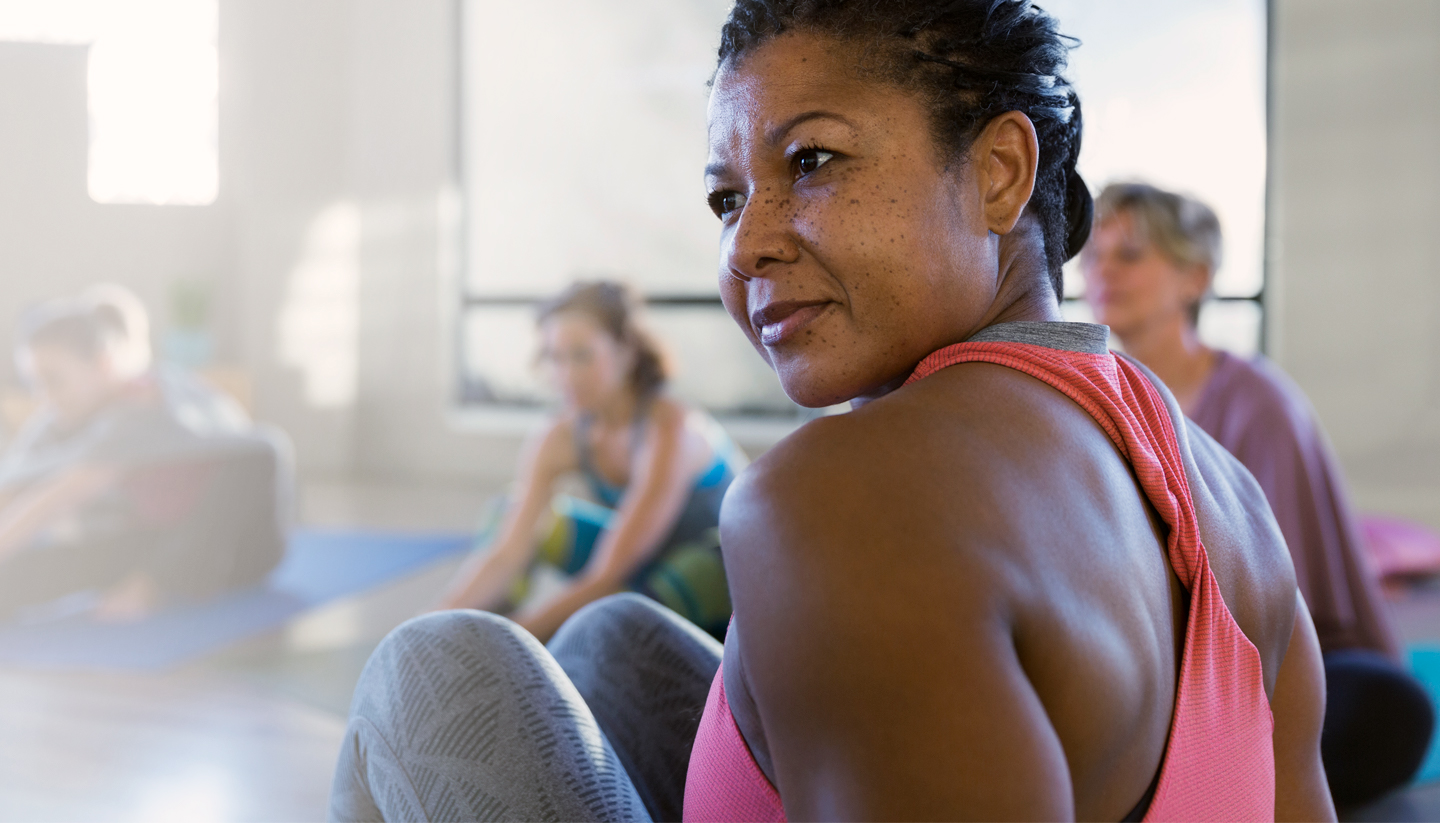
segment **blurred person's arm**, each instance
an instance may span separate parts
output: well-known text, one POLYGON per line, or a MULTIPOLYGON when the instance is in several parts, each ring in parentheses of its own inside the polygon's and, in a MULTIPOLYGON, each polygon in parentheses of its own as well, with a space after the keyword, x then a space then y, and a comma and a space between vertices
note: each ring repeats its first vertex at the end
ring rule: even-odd
POLYGON ((71 514, 76 509, 112 487, 118 476, 118 471, 112 467, 89 464, 70 469, 53 478, 41 481, 22 491, 14 494, 0 506, 0 559, 27 545, 38 535, 53 525, 58 519, 71 514))
POLYGON ((521 461, 518 495, 511 499, 498 537, 484 553, 478 554, 463 566, 442 599, 438 609, 471 608, 494 608, 502 603, 514 579, 526 570, 536 550, 535 529, 549 503, 554 483, 573 460, 573 437, 567 425, 556 423, 537 439, 529 444, 521 461))
POLYGON ((554 599, 537 608, 523 610, 515 620, 543 642, 548 639, 571 614, 591 602, 622 590, 630 577, 650 558, 677 521, 691 491, 687 470, 690 462, 685 449, 686 413, 683 408, 656 404, 651 418, 653 423, 649 440, 637 455, 636 468, 616 516, 599 540, 594 556, 576 578, 554 599))

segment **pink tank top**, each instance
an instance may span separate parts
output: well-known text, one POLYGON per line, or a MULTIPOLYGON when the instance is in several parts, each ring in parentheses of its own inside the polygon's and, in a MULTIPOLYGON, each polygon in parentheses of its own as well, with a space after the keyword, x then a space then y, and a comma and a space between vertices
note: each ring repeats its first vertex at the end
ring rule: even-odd
MULTIPOLYGON (((1201 540, 1182 455, 1169 411, 1158 391, 1137 367, 1116 355, 1068 351, 1030 344, 1005 342, 967 342, 942 349, 923 359, 906 385, 949 366, 967 362, 986 362, 1013 368, 1041 380, 1070 397, 1095 419, 1133 468, 1147 499, 1170 528, 1167 549, 1171 566, 1191 597, 1172 723, 1156 788, 1143 820, 1228 821, 1273 820, 1275 784, 1272 735, 1273 721, 1258 651, 1240 629, 1225 604, 1201 540)), ((685 821, 785 821, 782 798, 758 768, 730 712, 720 671, 715 676, 694 744, 687 778, 683 813, 685 821)))

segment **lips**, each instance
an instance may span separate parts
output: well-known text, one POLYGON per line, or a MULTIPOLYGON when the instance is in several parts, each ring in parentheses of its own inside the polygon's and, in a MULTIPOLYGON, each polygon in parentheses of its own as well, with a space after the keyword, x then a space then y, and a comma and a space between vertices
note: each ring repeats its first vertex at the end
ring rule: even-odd
POLYGON ((777 345, 796 334, 825 312, 831 301, 792 301, 774 302, 751 313, 752 326, 757 330, 762 344, 768 347, 777 345))

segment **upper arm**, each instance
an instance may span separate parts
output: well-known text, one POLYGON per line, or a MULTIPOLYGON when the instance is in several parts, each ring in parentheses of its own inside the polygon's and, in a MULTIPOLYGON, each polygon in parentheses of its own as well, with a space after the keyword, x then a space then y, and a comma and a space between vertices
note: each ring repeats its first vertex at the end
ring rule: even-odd
POLYGON ((524 545, 507 539, 512 533, 532 529, 548 502, 556 480, 575 462, 572 430, 564 420, 553 423, 525 444, 518 466, 517 487, 506 518, 505 532, 499 545, 524 545))
POLYGON ((544 430, 528 440, 523 448, 518 469, 522 495, 534 489, 548 492, 558 476, 576 464, 573 428, 567 420, 555 420, 544 430))
POLYGON ((1336 816, 1321 758, 1320 737, 1324 719, 1326 698, 1324 669, 1316 633, 1303 599, 1297 591, 1294 625, 1288 649, 1280 670, 1272 703, 1274 719, 1274 745, 1276 780, 1275 820, 1334 820, 1336 816))
POLYGON ((753 468, 733 487, 725 502, 721 531, 747 680, 772 758, 777 786, 790 819, 954 819, 1065 818, 1074 815, 1069 773, 1061 743, 1018 659, 1000 569, 989 567, 977 553, 904 518, 905 506, 893 505, 912 491, 902 483, 874 483, 820 459, 753 468))
POLYGON ((592 573, 608 577, 624 577, 640 565, 674 525, 690 492, 686 443, 686 424, 684 408, 656 403, 642 448, 638 451, 630 482, 618 508, 617 516, 608 529, 593 564, 592 573))

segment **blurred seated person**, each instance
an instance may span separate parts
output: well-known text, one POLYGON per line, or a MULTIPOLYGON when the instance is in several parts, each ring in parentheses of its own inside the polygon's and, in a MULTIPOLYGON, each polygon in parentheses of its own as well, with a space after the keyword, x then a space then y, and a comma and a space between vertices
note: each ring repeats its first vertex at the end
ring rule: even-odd
POLYGON ((254 427, 238 404, 188 373, 151 363, 147 317, 138 297, 119 287, 101 285, 77 297, 38 305, 20 320, 15 353, 17 365, 40 399, 40 406, 0 457, 0 620, 9 620, 72 594, 90 593, 99 618, 135 618, 159 606, 200 600, 261 581, 283 554, 285 515, 290 492, 288 444, 282 436, 254 427))
POLYGON ((621 283, 578 282, 539 308, 541 358, 563 399, 563 408, 526 448, 518 469, 518 490, 508 502, 498 537, 463 568, 443 599, 443 608, 475 608, 508 612, 519 607, 535 564, 549 564, 568 577, 564 589, 549 601, 516 613, 513 618, 537 637, 545 640, 575 611, 594 600, 627 589, 647 595, 716 636, 723 634, 731 609, 719 548, 717 525, 721 501, 744 458, 712 418, 663 393, 669 370, 657 342, 641 324, 639 299, 621 283), (554 494, 558 479, 576 472, 587 482, 596 503, 554 494), (535 533, 548 522, 554 525, 538 542, 535 533))
POLYGON ((1323 759, 1337 806, 1364 802, 1407 781, 1421 764, 1431 733, 1434 712, 1421 686, 1403 670, 1403 650, 1382 603, 1376 576, 1365 560, 1357 522, 1344 490, 1339 465, 1303 392, 1278 367, 1260 355, 1248 360, 1204 345, 1198 335, 1199 311, 1221 259, 1221 228, 1213 210, 1198 201, 1141 183, 1107 185, 1098 198, 1094 233, 1082 256, 1087 298, 1099 322, 1111 326, 1127 353, 1151 369, 1172 391, 1187 415, 1246 465, 1264 491, 1291 552, 1300 589, 1310 609, 1324 654, 1329 697, 1322 742, 1323 759))

